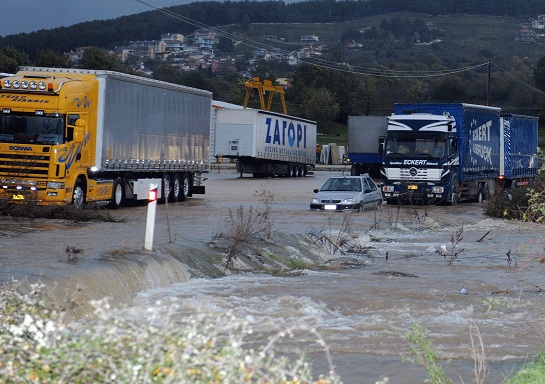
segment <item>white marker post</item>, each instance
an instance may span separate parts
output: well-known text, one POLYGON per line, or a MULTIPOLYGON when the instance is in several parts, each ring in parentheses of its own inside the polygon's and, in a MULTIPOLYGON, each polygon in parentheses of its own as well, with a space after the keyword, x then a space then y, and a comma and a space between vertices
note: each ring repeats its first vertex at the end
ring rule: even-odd
POLYGON ((156 210, 158 194, 158 188, 157 184, 150 184, 150 188, 148 196, 148 206, 146 226, 145 243, 145 249, 151 251, 153 247, 153 241, 155 221, 156 210))

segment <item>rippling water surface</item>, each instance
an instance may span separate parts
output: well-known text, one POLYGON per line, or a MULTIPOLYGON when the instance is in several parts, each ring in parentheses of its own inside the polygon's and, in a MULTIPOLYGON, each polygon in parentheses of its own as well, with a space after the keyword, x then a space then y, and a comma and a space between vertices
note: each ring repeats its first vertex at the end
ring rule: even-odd
MULTIPOLYGON (((204 311, 221 316, 231 311, 250 322, 256 331, 251 342, 257 346, 289 327, 300 329, 292 339, 285 338, 277 347, 280 353, 306 353, 313 362, 316 374, 328 372, 326 353, 306 327, 314 327, 332 351, 334 367, 345 383, 373 383, 387 375, 393 383, 419 383, 426 379, 426 369, 401 361, 410 351, 402 336, 415 322, 429 330, 429 338, 437 349, 448 376, 456 382, 474 383, 471 328, 480 332, 490 370, 486 383, 500 383, 503 377, 537 354, 544 346, 543 330, 545 289, 543 255, 543 227, 515 223, 485 217, 482 204, 472 203, 451 207, 402 207, 384 206, 382 210, 352 215, 347 230, 359 253, 345 256, 357 259, 360 267, 306 272, 290 277, 277 277, 255 274, 235 275, 218 278, 190 278, 189 273, 173 256, 187 252, 195 244, 205 244, 225 228, 228 211, 241 206, 262 207, 259 191, 270 191, 275 196, 272 208, 273 231, 304 237, 310 231, 333 234, 342 229, 346 216, 342 213, 309 211, 308 206, 314 188, 319 188, 327 178, 340 172, 318 172, 313 176, 297 179, 241 179, 230 171, 209 176, 206 196, 196 196, 185 204, 158 206, 154 254, 143 252, 146 207, 131 207, 112 213, 124 219, 124 223, 95 223, 84 225, 37 221, 15 221, 4 218, 0 238, 2 246, 0 279, 42 277, 56 282, 57 290, 69 291, 79 284, 90 297, 109 295, 131 303, 131 313, 141 313, 158 302, 179 304, 179 317, 204 311), (70 244, 84 251, 76 262, 67 262, 65 250, 70 244)), ((340 256, 324 248, 324 259, 340 256)))

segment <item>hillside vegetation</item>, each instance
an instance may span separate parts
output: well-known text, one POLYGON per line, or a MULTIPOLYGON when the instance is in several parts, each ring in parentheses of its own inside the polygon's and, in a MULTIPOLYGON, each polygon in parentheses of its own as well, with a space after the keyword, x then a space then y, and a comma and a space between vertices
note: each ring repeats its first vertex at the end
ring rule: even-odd
MULTIPOLYGON (((221 39, 214 54, 219 57, 236 57, 236 66, 217 73, 207 69, 183 73, 166 63, 149 59, 145 63, 155 78, 213 91, 215 99, 241 104, 244 98, 243 73, 275 81, 282 77, 288 78, 290 85, 286 92, 289 114, 318 121, 319 131, 332 137, 343 136, 348 115, 375 114, 389 114, 395 102, 461 102, 487 104, 490 86, 490 103, 509 112, 545 116, 545 61, 542 57, 544 36, 529 42, 517 41, 518 32, 545 9, 545 1, 454 1, 437 2, 418 0, 400 2, 392 0, 344 1, 319 0, 287 3, 273 1, 257 2, 200 2, 168 8, 169 15, 156 10, 110 20, 87 22, 68 27, 0 37, 0 71, 13 72, 19 65, 72 66, 94 69, 106 69, 132 72, 127 63, 116 62, 104 52, 136 40, 154 40, 166 33, 192 34, 199 27, 211 27, 221 39), (301 58, 301 65, 293 66, 272 60, 258 60, 250 65, 255 49, 294 53, 302 48, 300 36, 317 35, 322 49, 316 54, 301 58), (94 46, 100 49, 91 51, 78 64, 66 62, 61 54, 82 46, 94 46)), ((139 58, 131 58, 131 65, 139 58)))

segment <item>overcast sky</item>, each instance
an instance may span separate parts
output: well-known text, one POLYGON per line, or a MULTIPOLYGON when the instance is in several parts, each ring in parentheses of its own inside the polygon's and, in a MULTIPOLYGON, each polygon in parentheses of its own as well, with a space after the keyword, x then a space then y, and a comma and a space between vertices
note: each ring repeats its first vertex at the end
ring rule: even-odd
POLYGON ((62 26, 70 26, 81 22, 95 20, 111 19, 126 15, 139 13, 165 7, 193 2, 193 0, 144 0, 140 1, 134 0, 1 0, 0 10, 2 17, 0 24, 0 36, 25 32, 31 32, 43 29, 49 29, 62 26))

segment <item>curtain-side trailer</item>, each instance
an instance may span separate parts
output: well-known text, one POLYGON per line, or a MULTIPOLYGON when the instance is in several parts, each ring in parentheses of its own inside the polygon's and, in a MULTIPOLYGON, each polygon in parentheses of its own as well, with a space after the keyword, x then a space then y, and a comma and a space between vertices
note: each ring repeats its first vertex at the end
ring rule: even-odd
POLYGON ((215 156, 236 159, 237 165, 237 171, 241 177, 245 174, 251 174, 255 177, 276 176, 304 176, 316 163, 316 141, 317 129, 316 122, 282 114, 262 110, 250 109, 217 109, 215 123, 215 156))
POLYGON ((136 76, 109 71, 95 70, 25 67, 14 76, 2 80, 0 84, 0 105, 2 112, 0 127, 0 157, 2 164, 0 171, 0 199, 35 202, 39 204, 70 203, 80 206, 87 202, 106 202, 116 209, 127 199, 145 200, 152 185, 160 185, 159 191, 163 201, 182 201, 193 194, 205 192, 202 174, 209 170, 209 142, 212 94, 206 91, 136 76))
POLYGON ((348 147, 347 157, 351 165, 351 175, 358 175, 368 173, 374 178, 380 179, 380 170, 382 163, 382 140, 385 138, 387 129, 387 116, 348 116, 348 138, 347 149, 348 147))

